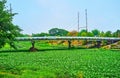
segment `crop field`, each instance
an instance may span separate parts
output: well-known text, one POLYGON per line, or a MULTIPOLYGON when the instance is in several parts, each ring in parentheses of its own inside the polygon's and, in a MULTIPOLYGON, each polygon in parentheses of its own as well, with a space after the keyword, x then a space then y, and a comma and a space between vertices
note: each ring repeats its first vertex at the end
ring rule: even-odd
MULTIPOLYGON (((119 78, 120 76, 120 51, 118 50, 112 50, 94 49, 69 49, 59 50, 61 49, 55 50, 56 49, 50 50, 46 50, 35 52, 21 51, 16 52, 12 52, 6 51, 8 52, 3 51, 3 53, 2 50, 4 50, 6 49, 4 47, 0 52, 0 78, 119 78)), ((26 49, 29 47, 28 42, 25 43, 25 45, 28 45, 26 49)), ((47 44, 44 46, 47 48, 46 46, 47 44)), ((7 45, 6 47, 8 47, 7 45)))

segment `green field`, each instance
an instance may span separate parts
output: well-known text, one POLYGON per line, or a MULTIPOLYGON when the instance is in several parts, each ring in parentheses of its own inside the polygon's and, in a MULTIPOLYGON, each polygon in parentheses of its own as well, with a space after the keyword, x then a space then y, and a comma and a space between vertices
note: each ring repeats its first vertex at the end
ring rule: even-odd
MULTIPOLYGON (((9 49, 7 45, 6 46, 5 48, 4 48, 0 50, 0 78, 119 78, 120 76, 120 51, 118 50, 112 50, 94 49, 60 49, 57 50, 53 49, 52 50, 50 49, 43 50, 36 52, 22 51, 18 52, 16 51, 14 52, 4 51, 7 47, 9 49)), ((30 44, 27 42, 25 43, 18 43, 22 45, 21 46, 30 44)), ((46 45, 50 46, 47 44, 42 44, 42 49, 44 49, 43 47, 47 48, 46 45)), ((24 46, 24 49, 27 50, 30 46, 30 45, 28 46, 24 46)), ((36 47, 38 47, 37 45, 36 47)))

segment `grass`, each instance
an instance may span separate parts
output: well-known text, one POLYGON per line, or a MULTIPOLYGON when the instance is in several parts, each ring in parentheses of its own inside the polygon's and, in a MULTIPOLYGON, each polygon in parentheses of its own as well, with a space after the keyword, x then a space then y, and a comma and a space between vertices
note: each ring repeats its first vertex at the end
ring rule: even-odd
MULTIPOLYGON (((7 44, 6 47, 0 50, 0 78, 119 78, 120 76, 120 55, 119 50, 112 50, 94 49, 73 49, 67 50, 69 49, 63 50, 54 50, 54 48, 57 48, 48 44, 40 44, 36 43, 36 47, 40 48, 38 47, 40 46, 43 50, 45 46, 45 48, 50 48, 47 50, 35 52, 30 52, 26 51, 20 52, 3 52, 6 48, 11 50, 7 44), (53 50, 49 50, 51 47, 53 50)), ((21 44, 20 47, 23 47, 19 49, 26 49, 30 47, 30 43, 28 42, 23 43, 22 41, 21 43, 17 43, 17 44, 21 44)), ((42 43, 41 41, 40 43, 42 43)))
MULTIPOLYGON (((36 48, 41 50, 42 48, 42 50, 47 49, 62 49, 60 48, 64 49, 62 48, 66 49, 69 47, 61 44, 59 45, 53 44, 49 44, 47 40, 45 41, 36 41, 35 46, 36 48)), ((20 50, 28 50, 32 45, 31 46, 31 41, 19 41, 17 42, 16 40, 15 44, 19 51, 20 50)), ((0 51, 13 50, 15 50, 7 44, 6 43, 5 47, 0 50, 0 51)))

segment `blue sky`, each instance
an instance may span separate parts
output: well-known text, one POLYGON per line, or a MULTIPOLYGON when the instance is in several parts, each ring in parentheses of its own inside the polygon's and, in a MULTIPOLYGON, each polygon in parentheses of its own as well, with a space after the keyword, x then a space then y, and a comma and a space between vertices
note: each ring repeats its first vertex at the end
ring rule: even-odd
POLYGON ((30 34, 35 33, 48 32, 49 29, 54 28, 62 28, 70 31, 75 30, 77 30, 77 14, 79 10, 80 16, 80 25, 81 27, 85 26, 85 9, 89 10, 88 11, 88 30, 90 31, 94 29, 98 29, 102 31, 107 31, 109 30, 114 32, 115 31, 118 29, 120 29, 120 0, 8 0, 7 5, 9 6, 10 2, 12 4, 13 12, 18 13, 20 13, 14 17, 13 23, 20 26, 23 30, 22 33, 30 34))

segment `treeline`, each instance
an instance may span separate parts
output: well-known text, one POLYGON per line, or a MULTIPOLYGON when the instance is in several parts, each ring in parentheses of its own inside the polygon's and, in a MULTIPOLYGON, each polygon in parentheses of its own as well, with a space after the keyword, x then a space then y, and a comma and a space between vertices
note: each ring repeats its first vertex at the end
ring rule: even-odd
MULTIPOLYGON (((101 31, 97 29, 91 30, 93 31, 87 32, 86 30, 82 30, 79 32, 75 30, 71 31, 70 31, 63 29, 55 28, 53 28, 49 30, 48 33, 43 33, 45 32, 33 34, 30 36, 34 37, 38 37, 49 36, 78 36, 87 37, 85 36, 92 37, 120 37, 120 30, 116 30, 115 32, 109 31, 103 32, 105 31, 101 31)), ((19 36, 23 37, 27 37, 31 35, 26 34, 22 34, 19 36)))

